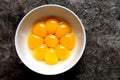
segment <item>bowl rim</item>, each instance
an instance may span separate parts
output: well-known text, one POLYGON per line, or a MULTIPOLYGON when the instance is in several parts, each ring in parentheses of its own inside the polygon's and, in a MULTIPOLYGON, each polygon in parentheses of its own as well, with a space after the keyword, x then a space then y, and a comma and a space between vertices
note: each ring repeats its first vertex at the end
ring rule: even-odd
POLYGON ((80 59, 82 56, 85 49, 86 43, 86 35, 84 25, 82 23, 81 19, 71 10, 64 6, 63 6, 56 4, 44 4, 46 5, 42 5, 35 8, 31 10, 26 14, 25 15, 19 23, 16 30, 15 35, 15 44, 16 52, 18 56, 24 65, 26 66, 31 70, 37 73, 45 75, 55 75, 63 73, 67 71, 76 65, 76 64, 80 59), (52 74, 46 73, 40 73, 40 72, 33 69, 26 64, 24 62, 21 56, 20 55, 18 48, 17 40, 18 36, 19 28, 20 28, 22 23, 26 17, 30 15, 31 13, 40 8, 44 8, 42 7, 57 7, 62 8, 66 10, 71 13, 71 14, 75 16, 75 17, 79 22, 81 26, 83 33, 83 46, 80 53, 82 53, 80 55, 74 63, 69 67, 65 69, 60 72, 56 72, 52 74))

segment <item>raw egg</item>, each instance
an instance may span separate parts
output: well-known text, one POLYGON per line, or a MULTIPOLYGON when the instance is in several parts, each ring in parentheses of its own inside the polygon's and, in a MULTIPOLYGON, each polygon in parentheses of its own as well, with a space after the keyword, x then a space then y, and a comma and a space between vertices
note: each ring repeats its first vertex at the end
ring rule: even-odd
POLYGON ((39 22, 35 23, 35 24, 32 29, 32 33, 37 35, 41 37, 45 37, 47 34, 46 28, 44 22, 39 22))
POLYGON ((58 21, 55 19, 48 19, 45 23, 46 29, 48 34, 54 34, 56 31, 58 27, 58 21))
POLYGON ((65 35, 60 39, 60 43, 64 46, 69 49, 73 49, 75 45, 75 40, 76 42, 75 35, 73 33, 69 33, 65 35))
POLYGON ((44 59, 44 58, 48 48, 47 47, 45 44, 43 44, 33 50, 33 54, 34 58, 38 60, 39 61, 45 60, 44 59))
POLYGON ((28 44, 29 48, 33 49, 44 43, 44 42, 43 38, 38 36, 34 34, 30 34, 28 37, 28 44))
POLYGON ((72 31, 71 25, 67 22, 62 19, 58 18, 50 17, 51 18, 46 18, 42 20, 37 21, 32 27, 32 29, 28 37, 28 47, 32 50, 32 54, 34 58, 38 61, 44 61, 46 64, 53 65, 57 64, 59 61, 63 61, 69 58, 71 54, 71 50, 74 48, 76 41, 74 33, 72 31))
POLYGON ((57 30, 55 34, 58 38, 60 38, 64 35, 70 32, 71 30, 71 29, 70 25, 65 22, 60 22, 57 30))
POLYGON ((54 35, 47 35, 45 38, 45 42, 48 47, 55 47, 59 42, 58 38, 54 35))
POLYGON ((58 61, 58 57, 57 57, 55 49, 51 48, 49 49, 48 50, 45 56, 45 62, 48 64, 52 65, 57 63, 58 61))
POLYGON ((63 60, 67 59, 70 55, 70 50, 65 47, 66 46, 61 45, 57 45, 56 49, 55 47, 57 57, 61 60, 63 60))

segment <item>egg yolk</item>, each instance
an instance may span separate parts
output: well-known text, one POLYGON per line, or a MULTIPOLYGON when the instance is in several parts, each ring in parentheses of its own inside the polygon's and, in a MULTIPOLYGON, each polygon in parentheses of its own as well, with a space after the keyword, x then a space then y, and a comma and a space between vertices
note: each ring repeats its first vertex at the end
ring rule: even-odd
POLYGON ((59 42, 58 38, 54 35, 47 35, 45 38, 45 44, 49 47, 55 47, 59 42))
POLYGON ((45 37, 47 34, 47 33, 44 22, 37 22, 37 24, 36 22, 34 26, 33 24, 32 33, 41 37, 45 37))
POLYGON ((36 60, 40 61, 44 60, 45 55, 47 51, 47 46, 44 44, 41 45, 33 50, 33 55, 36 60))
POLYGON ((64 35, 70 32, 71 30, 70 25, 69 25, 65 22, 60 22, 57 30, 55 34, 58 38, 60 38, 64 35))
POLYGON ((60 18, 52 17, 48 17, 50 18, 45 18, 38 21, 32 26, 32 28, 31 32, 28 37, 27 44, 28 42, 28 47, 31 49, 33 57, 38 61, 44 61, 46 64, 53 65, 58 63, 58 61, 62 61, 67 59, 68 58, 69 58, 71 50, 74 48, 76 39, 74 34, 72 32, 71 25, 62 19, 60 18))
POLYGON ((48 64, 52 65, 57 63, 58 62, 58 58, 56 54, 56 52, 53 48, 49 48, 51 49, 48 49, 47 53, 45 55, 45 62, 48 64))
POLYGON ((45 22, 45 26, 48 34, 54 34, 56 31, 58 27, 58 21, 55 19, 49 19, 45 22))
POLYGON ((61 60, 66 60, 70 55, 70 50, 65 47, 61 45, 59 45, 55 48, 57 57, 61 60))
POLYGON ((44 42, 43 38, 40 37, 36 35, 32 34, 31 33, 28 37, 28 44, 29 48, 33 49, 44 43, 44 42))
POLYGON ((60 39, 60 43, 64 46, 69 49, 73 49, 75 45, 75 39, 76 41, 75 36, 73 33, 69 33, 65 35, 60 39))

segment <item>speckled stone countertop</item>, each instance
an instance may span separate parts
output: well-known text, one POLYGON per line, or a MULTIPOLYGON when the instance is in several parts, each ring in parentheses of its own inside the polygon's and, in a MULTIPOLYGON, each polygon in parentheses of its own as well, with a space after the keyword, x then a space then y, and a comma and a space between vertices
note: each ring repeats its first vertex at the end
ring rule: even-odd
POLYGON ((120 0, 0 0, 0 80, 120 80, 120 0), (70 9, 76 13, 82 21, 85 27, 87 39, 86 46, 84 53, 82 57, 79 61, 73 68, 66 72, 65 73, 53 76, 47 76, 39 74, 36 73, 27 68, 20 60, 17 55, 15 48, 14 39, 16 28, 20 21, 27 12, 34 8, 44 4, 58 4, 66 7, 70 9))

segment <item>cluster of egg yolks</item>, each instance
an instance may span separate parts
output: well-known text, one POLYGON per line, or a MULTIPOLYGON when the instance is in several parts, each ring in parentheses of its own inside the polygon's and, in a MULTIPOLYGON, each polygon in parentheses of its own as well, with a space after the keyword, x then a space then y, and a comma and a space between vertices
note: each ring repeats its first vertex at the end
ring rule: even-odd
POLYGON ((32 28, 32 30, 29 36, 28 37, 28 45, 31 50, 32 50, 33 54, 33 56, 36 60, 41 61, 45 61, 46 64, 51 64, 49 65, 57 64, 59 60, 66 60, 70 55, 70 51, 74 48, 76 40, 75 37, 74 33, 72 33, 71 27, 68 23, 64 21, 60 21, 54 18, 49 18, 51 19, 47 19, 44 21, 39 21, 34 24, 32 28))

